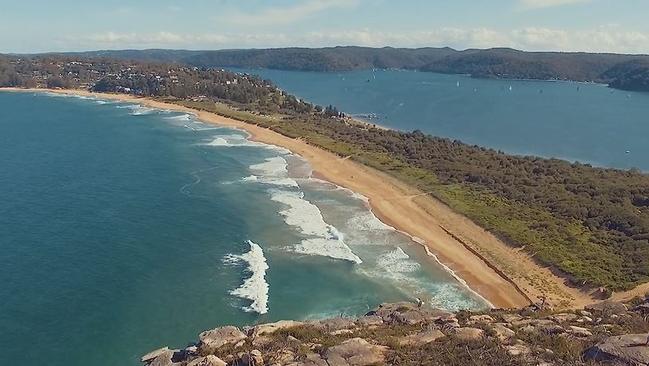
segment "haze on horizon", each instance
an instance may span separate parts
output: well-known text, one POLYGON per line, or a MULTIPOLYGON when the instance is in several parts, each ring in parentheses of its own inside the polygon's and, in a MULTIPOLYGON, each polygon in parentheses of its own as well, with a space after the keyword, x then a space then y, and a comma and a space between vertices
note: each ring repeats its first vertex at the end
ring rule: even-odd
POLYGON ((97 2, 27 0, 19 2, 5 1, 0 8, 0 53, 28 53, 109 49, 140 49, 149 48, 194 49, 258 48, 297 46, 314 47, 349 45, 380 47, 452 47, 457 49, 476 48, 509 47, 531 51, 575 51, 629 53, 649 53, 649 24, 645 18, 649 11, 649 2, 641 0, 464 0, 444 1, 403 0, 397 4, 388 0, 148 0, 135 1, 121 0, 106 0, 97 2))

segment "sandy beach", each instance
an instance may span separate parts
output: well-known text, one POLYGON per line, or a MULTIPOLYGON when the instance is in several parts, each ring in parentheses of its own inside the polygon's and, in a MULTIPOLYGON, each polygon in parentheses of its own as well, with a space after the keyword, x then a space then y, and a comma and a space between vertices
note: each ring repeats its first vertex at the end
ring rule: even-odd
MULTIPOLYGON (((309 162, 318 177, 366 196, 373 211, 380 220, 414 238, 419 243, 426 246, 428 252, 456 274, 458 278, 496 307, 508 308, 525 306, 544 297, 552 304, 558 307, 576 307, 591 303, 595 300, 580 290, 565 285, 565 280, 546 268, 537 265, 529 255, 509 246, 465 217, 456 213, 446 205, 430 196, 397 180, 389 175, 311 145, 299 139, 294 139, 261 127, 207 112, 186 108, 178 105, 126 95, 92 93, 79 90, 49 90, 50 92, 91 96, 100 98, 133 102, 155 108, 194 113, 201 121, 246 130, 255 141, 284 147, 301 156, 309 162)), ((17 91, 43 91, 47 90, 3 89, 17 91)))

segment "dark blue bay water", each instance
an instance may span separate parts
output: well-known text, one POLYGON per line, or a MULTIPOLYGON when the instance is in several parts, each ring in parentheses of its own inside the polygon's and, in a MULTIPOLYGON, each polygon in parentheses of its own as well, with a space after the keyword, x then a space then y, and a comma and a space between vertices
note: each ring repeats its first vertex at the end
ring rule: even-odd
POLYGON ((189 115, 151 110, 135 105, 42 94, 4 92, 0 94, 0 343, 3 347, 3 359, 19 365, 80 366, 137 365, 140 355, 160 346, 182 347, 203 330, 225 324, 243 325, 288 318, 297 319, 361 313, 381 302, 423 297, 435 305, 452 309, 485 307, 485 303, 435 262, 420 246, 381 223, 371 214, 361 196, 310 177, 307 163, 283 150, 247 141, 244 132, 202 124, 189 115))
POLYGON ((649 172, 649 93, 638 93, 613 90, 602 85, 561 82, 495 80, 474 79, 466 76, 391 70, 359 71, 339 73, 298 72, 257 69, 253 70, 236 70, 257 74, 271 80, 284 89, 309 101, 323 105, 331 104, 348 113, 358 115, 376 114, 378 118, 370 121, 391 128, 410 131, 417 129, 435 135, 502 150, 510 153, 576 160, 600 166, 628 169, 634 167, 649 172))

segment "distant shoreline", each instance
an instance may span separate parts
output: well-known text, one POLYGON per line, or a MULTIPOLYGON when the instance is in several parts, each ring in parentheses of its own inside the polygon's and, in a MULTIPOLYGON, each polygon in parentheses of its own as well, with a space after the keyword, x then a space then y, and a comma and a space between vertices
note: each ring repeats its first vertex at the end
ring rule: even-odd
MULTIPOLYGON (((567 286, 565 279, 553 273, 549 268, 541 267, 527 254, 509 246, 467 218, 457 213, 440 201, 382 172, 311 145, 302 140, 288 137, 264 127, 204 111, 166 102, 123 94, 94 93, 83 90, 60 90, 5 88, 0 90, 31 92, 48 92, 92 97, 136 103, 159 109, 171 110, 195 114, 201 121, 244 130, 250 134, 252 140, 285 148, 302 157, 309 163, 318 177, 366 196, 372 211, 381 221, 406 234, 427 248, 427 252, 455 275, 457 279, 497 308, 516 308, 523 307, 551 294, 550 299, 566 299, 568 307, 579 307, 597 301, 578 289, 567 286), (536 283, 530 283, 526 280, 532 273, 536 283), (480 243, 478 251, 472 243, 480 243)), ((623 298, 626 293, 620 293, 615 298, 623 298)))

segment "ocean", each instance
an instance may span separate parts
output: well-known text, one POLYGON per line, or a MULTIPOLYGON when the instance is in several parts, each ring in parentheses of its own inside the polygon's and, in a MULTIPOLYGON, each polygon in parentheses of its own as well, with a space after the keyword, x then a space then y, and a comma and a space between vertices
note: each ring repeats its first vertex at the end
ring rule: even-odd
POLYGON ((136 104, 42 93, 0 93, 0 278, 0 344, 4 344, 3 359, 22 365, 79 366, 139 365, 139 356, 160 346, 183 347, 201 331, 230 323, 241 326, 284 319, 311 319, 362 314, 381 303, 421 298, 435 306, 452 310, 486 308, 488 304, 459 281, 414 241, 380 222, 371 212, 365 199, 356 193, 312 177, 310 167, 302 158, 280 148, 250 141, 244 131, 202 123, 189 114, 147 108, 136 104))
POLYGON ((586 163, 598 166, 625 169, 637 168, 649 172, 649 94, 611 89, 599 84, 567 82, 477 79, 462 75, 451 75, 399 70, 372 70, 335 73, 304 72, 258 69, 233 69, 237 71, 252 73, 271 80, 281 88, 308 101, 325 106, 331 104, 349 114, 386 127, 407 131, 418 130, 435 135, 504 151, 512 154, 550 157, 586 163))

